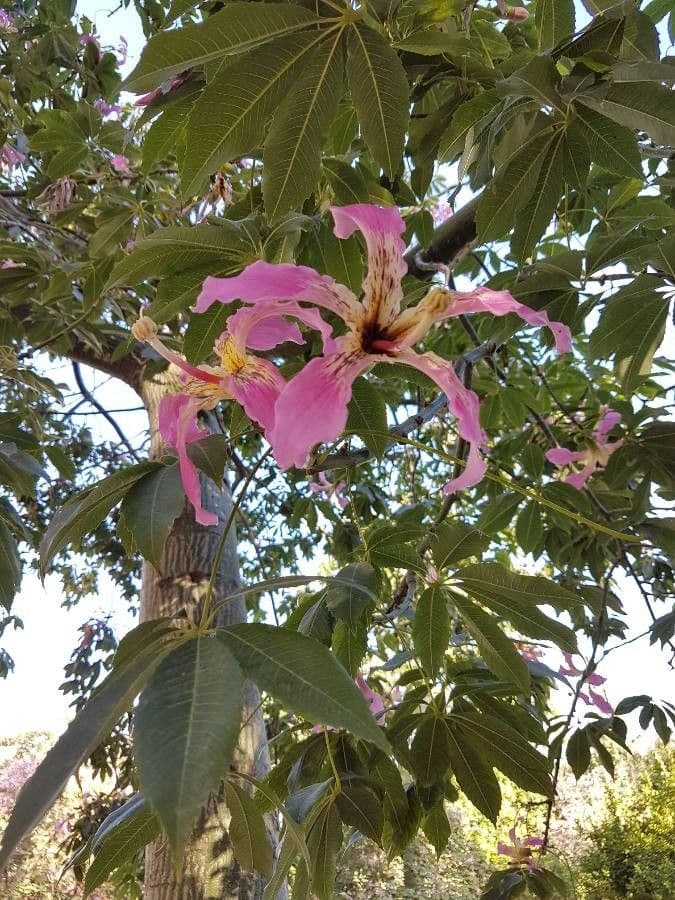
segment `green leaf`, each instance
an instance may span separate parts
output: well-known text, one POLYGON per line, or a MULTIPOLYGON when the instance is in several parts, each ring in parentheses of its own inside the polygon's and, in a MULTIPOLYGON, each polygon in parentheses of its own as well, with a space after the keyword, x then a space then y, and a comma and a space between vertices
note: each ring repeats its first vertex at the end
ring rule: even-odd
POLYGON ((422 826, 423 831, 428 840, 434 848, 438 860, 446 848, 451 833, 451 829, 449 819, 442 802, 439 802, 429 811, 423 821, 422 826))
POLYGON ((540 52, 552 49, 564 38, 575 33, 575 9, 573 0, 537 0, 535 11, 535 25, 539 41, 540 52))
POLYGON ((466 628, 475 641, 483 660, 496 675, 516 685, 527 695, 530 691, 530 675, 526 664, 516 649, 513 643, 502 631, 495 620, 479 606, 463 596, 456 594, 452 599, 461 615, 466 628))
POLYGON ((398 55, 384 38, 374 30, 357 25, 352 27, 349 38, 349 49, 347 71, 350 90, 359 121, 361 132, 371 154, 389 178, 393 179, 399 168, 409 116, 409 91, 407 77, 398 55))
POLYGON ((230 447, 227 437, 221 434, 212 434, 188 444, 187 448, 188 456, 198 469, 214 482, 218 487, 222 486, 225 467, 230 459, 230 447))
POLYGON ((260 688, 276 697, 291 710, 313 722, 343 728, 385 750, 389 746, 383 731, 376 723, 362 695, 347 673, 325 646, 307 636, 260 623, 247 623, 219 629, 218 636, 232 652, 247 676, 257 683, 260 688))
POLYGON ((309 833, 307 840, 307 844, 312 862, 312 891, 319 900, 332 900, 335 882, 337 863, 337 855, 342 842, 342 828, 340 816, 335 803, 329 803, 321 812, 309 833))
MULTIPOLYGON (((363 271, 363 263, 358 238, 354 235, 346 239, 337 239, 326 221, 320 223, 317 229, 310 230, 303 245, 301 257, 298 261, 332 277, 341 284, 347 285, 356 294, 360 294, 363 271)), ((324 170, 328 162, 324 159, 324 170)), ((361 383, 358 378, 354 385, 361 383)), ((349 170, 356 174, 356 169, 349 170)))
POLYGON ((267 834, 265 821, 249 794, 231 781, 225 781, 226 801, 231 818, 228 828, 228 832, 238 864, 244 869, 250 871, 255 870, 269 877, 273 869, 273 853, 267 834))
POLYGON ((590 766, 591 762, 591 756, 588 731, 584 728, 579 728, 571 736, 568 741, 566 749, 566 759, 572 770, 577 781, 587 770, 590 766))
POLYGON ((6 611, 10 611, 14 597, 19 588, 21 581, 21 563, 16 542, 4 521, 0 518, 0 603, 6 611))
POLYGON ((592 161, 608 171, 618 175, 642 178, 641 158, 634 133, 629 129, 615 123, 605 116, 577 104, 575 108, 578 122, 583 128, 583 132, 588 144, 592 161))
POLYGON ((347 783, 342 786, 342 790, 336 797, 335 801, 343 823, 355 827, 364 835, 377 843, 380 843, 384 821, 383 805, 371 789, 358 783, 352 784, 347 783))
POLYGON ((458 572, 456 577, 467 592, 501 617, 512 622, 514 626, 529 636, 553 641, 560 647, 573 651, 576 647, 576 636, 568 627, 543 614, 537 609, 537 605, 549 604, 558 609, 578 609, 580 601, 574 594, 545 578, 526 576, 511 572, 495 562, 464 567, 458 572))
POLYGON ((447 593, 441 586, 435 585, 426 589, 417 601, 412 627, 412 634, 415 650, 425 672, 432 678, 442 666, 449 642, 451 631, 451 624, 447 606, 447 593))
POLYGON ((474 556, 480 557, 490 544, 490 538, 475 528, 460 522, 444 522, 435 528, 434 541, 430 547, 435 565, 440 570, 444 569, 467 557, 474 556))
POLYGON ((631 393, 651 371, 653 358, 664 336, 668 310, 668 301, 665 295, 656 291, 664 286, 663 280, 657 276, 649 274, 641 274, 609 298, 589 343, 589 353, 604 358, 613 355, 624 389, 631 393))
POLYGON ((167 835, 176 864, 180 865, 184 843, 201 807, 227 771, 240 728, 243 678, 237 663, 224 643, 211 636, 199 636, 180 645, 164 658, 141 694, 135 716, 134 737, 134 754, 138 768, 141 791, 156 812, 167 835))
POLYGON ((471 736, 453 725, 451 717, 448 726, 451 769, 458 786, 476 808, 495 824, 500 811, 502 799, 500 787, 491 764, 484 758, 480 743, 474 743, 471 736))
POLYGON ((361 617, 364 611, 373 604, 376 598, 377 582, 377 576, 373 567, 367 563, 359 562, 349 565, 339 571, 336 577, 339 581, 333 583, 327 588, 325 605, 335 616, 351 625, 355 624, 361 617))
POLYGON ((558 93, 557 86, 558 76, 555 63, 549 55, 533 57, 525 66, 515 72, 501 83, 499 89, 502 94, 536 99, 544 106, 552 107, 563 113, 566 107, 558 93))
POLYGON ((564 131, 560 130, 553 137, 546 151, 531 199, 516 216, 516 226, 511 242, 511 251, 522 266, 532 255, 538 241, 544 233, 551 221, 559 202, 564 175, 563 163, 564 131))
POLYGON ((181 513, 185 504, 185 495, 180 476, 178 464, 165 466, 150 472, 134 484, 123 500, 120 512, 120 523, 125 532, 133 538, 133 542, 144 558, 159 570, 166 540, 174 521, 181 513))
POLYGON ((352 398, 349 405, 349 411, 345 431, 349 433, 355 433, 361 438, 366 446, 379 460, 381 459, 391 440, 386 436, 387 428, 387 414, 386 405, 381 391, 371 382, 364 378, 358 378, 354 383, 352 389, 352 398))
POLYGON ((223 266, 225 260, 245 260, 244 254, 253 251, 245 230, 232 222, 222 219, 218 225, 204 224, 189 226, 168 226, 160 229, 136 244, 134 250, 115 265, 104 290, 122 284, 135 287, 142 281, 152 277, 183 273, 187 270, 209 265, 223 266))
POLYGON ((449 162, 464 150, 466 143, 470 136, 474 136, 475 129, 478 123, 494 111, 499 101, 496 91, 484 91, 461 104, 453 114, 450 122, 440 139, 438 150, 438 162, 449 162))
POLYGON ((112 672, 101 684, 45 757, 29 780, 21 788, 3 836, 0 851, 0 870, 4 868, 12 853, 40 821, 62 792, 70 777, 109 733, 119 719, 131 706, 135 697, 165 654, 163 649, 158 649, 153 653, 144 655, 123 668, 112 672))
POLYGON ((334 656, 337 660, 353 678, 356 676, 367 651, 367 628, 364 622, 360 621, 352 626, 343 621, 337 621, 332 636, 332 647, 334 656))
POLYGON ((200 314, 192 313, 190 317, 183 345, 183 354, 189 362, 196 365, 202 362, 213 353, 215 340, 225 331, 228 317, 232 313, 228 305, 215 303, 205 312, 200 314))
POLYGON ((159 32, 149 42, 144 49, 138 64, 124 83, 124 89, 136 93, 152 90, 173 76, 195 67, 204 65, 229 55, 249 50, 267 41, 305 28, 322 21, 313 14, 297 6, 283 3, 270 5, 233 2, 201 23, 178 29, 159 32))
POLYGON ((573 119, 568 123, 564 133, 564 139, 562 149, 563 168, 565 181, 569 184, 579 189, 583 189, 586 185, 591 165, 590 149, 583 129, 577 119, 573 119))
POLYGON ((548 796, 552 796, 552 787, 549 772, 549 764, 547 759, 531 747, 529 743, 513 728, 494 716, 468 712, 453 712, 450 717, 451 724, 457 726, 472 742, 476 742, 484 748, 484 752, 488 760, 516 784, 523 789, 548 796))
POLYGON ((74 496, 54 515, 45 533, 40 545, 40 570, 43 576, 55 556, 69 543, 77 543, 87 534, 91 533, 103 520, 110 511, 140 479, 149 473, 164 467, 159 462, 145 462, 121 470, 74 496))
POLYGON ((409 546, 409 542, 420 540, 424 533, 424 529, 419 526, 406 526, 384 523, 371 528, 366 535, 366 546, 365 551, 370 562, 377 567, 409 568, 421 572, 425 572, 425 566, 414 547, 409 546))
POLYGON ((675 94, 670 89, 653 84, 637 83, 620 83, 614 85, 602 99, 585 94, 578 98, 580 102, 625 127, 647 132, 656 143, 668 146, 675 146, 675 94))
POLYGON ((523 551, 527 553, 535 551, 541 542, 544 536, 543 524, 540 505, 534 501, 529 501, 524 507, 520 513, 516 522, 516 537, 523 551))
POLYGON ((154 164, 168 159, 176 154, 177 145, 189 114, 195 102, 195 90, 166 106, 159 117, 152 123, 143 140, 141 169, 142 173, 147 175, 151 170, 154 164))
POLYGON ((333 34, 315 51, 290 91, 275 113, 272 125, 265 141, 263 157, 263 193, 266 209, 271 221, 277 221, 287 213, 301 205, 317 184, 321 171, 321 152, 327 138, 330 125, 337 112, 343 85, 344 54, 341 28, 333 34))
POLYGON ((489 535, 497 534, 508 526, 513 518, 516 509, 522 501, 521 495, 507 492, 500 495, 489 503, 487 507, 482 511, 476 524, 479 530, 489 535))
POLYGON ((184 191, 188 196, 201 192, 210 174, 232 159, 243 156, 263 143, 266 124, 292 86, 300 65, 323 38, 324 32, 313 30, 289 35, 274 41, 255 51, 233 57, 224 62, 193 105, 187 129, 187 144, 181 174, 184 191))
POLYGON ((533 192, 545 157, 548 151, 551 138, 549 132, 538 134, 527 141, 525 146, 510 160, 506 169, 498 172, 492 183, 483 193, 477 209, 477 223, 479 240, 484 243, 499 237, 504 237, 511 229, 517 210, 526 204, 533 192))
POLYGON ((418 782, 423 785, 430 785, 444 778, 451 764, 450 749, 450 741, 448 727, 443 717, 431 714, 423 717, 417 729, 411 745, 410 758, 414 773, 418 782))
POLYGON ((95 849, 94 859, 87 870, 83 885, 85 898, 89 896, 93 890, 106 882, 113 871, 134 857, 137 853, 156 838, 160 832, 159 822, 153 811, 146 806, 140 797, 141 802, 134 805, 133 809, 129 815, 116 819, 112 827, 108 828, 95 849))

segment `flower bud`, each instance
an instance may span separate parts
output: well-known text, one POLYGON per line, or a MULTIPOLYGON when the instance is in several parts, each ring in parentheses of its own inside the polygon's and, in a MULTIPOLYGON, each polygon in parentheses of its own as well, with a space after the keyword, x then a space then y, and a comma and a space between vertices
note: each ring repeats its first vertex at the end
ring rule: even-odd
POLYGON ((158 332, 157 327, 153 320, 149 317, 142 315, 132 326, 131 331, 135 339, 142 342, 148 342, 157 337, 158 332))

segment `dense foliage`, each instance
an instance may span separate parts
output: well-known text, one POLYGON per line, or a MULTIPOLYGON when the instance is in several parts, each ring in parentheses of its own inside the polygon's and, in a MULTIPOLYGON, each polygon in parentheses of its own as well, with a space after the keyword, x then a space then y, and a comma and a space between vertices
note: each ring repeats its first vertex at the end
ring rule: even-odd
POLYGON ((219 786, 230 816, 229 837, 239 866, 265 875, 270 899, 292 872, 295 897, 331 897, 338 855, 351 829, 398 857, 421 830, 441 854, 451 834, 444 804, 462 794, 495 823, 503 794, 495 770, 531 795, 485 888, 485 900, 531 891, 542 898, 566 893, 550 831, 563 758, 580 779, 596 757, 609 772, 627 740, 627 715, 668 741, 675 708, 660 696, 627 697, 613 710, 602 691, 602 660, 631 634, 617 579, 632 581, 653 622, 640 640, 673 655, 672 564, 673 430, 665 397, 671 364, 659 355, 675 281, 673 59, 661 54, 675 27, 669 2, 586 2, 584 19, 571 0, 543 0, 517 8, 455 1, 136 2, 149 43, 123 86, 117 68, 126 48, 103 47, 69 0, 23 1, 0 14, 0 100, 4 109, 0 177, 2 384, 0 595, 7 628, 24 565, 62 572, 73 601, 94 585, 79 572, 105 565, 135 603, 140 566, 161 586, 174 536, 218 535, 207 571, 188 567, 180 574, 190 599, 124 636, 112 659, 113 637, 97 633, 103 656, 70 673, 83 698, 77 717, 22 790, 3 836, 0 867, 47 811, 74 770, 94 753, 101 771, 119 770, 127 802, 106 819, 78 857, 88 892, 162 833, 178 869, 200 808, 219 786), (80 367, 89 365, 131 386, 151 414, 151 459, 89 390, 80 367), (240 735, 244 679, 261 689, 274 767, 263 779, 229 765, 240 735), (62 388, 44 375, 51 358, 70 359, 82 398, 113 424, 120 441, 99 445, 62 410, 62 388), (216 573, 235 524, 250 620, 223 625, 219 613, 243 593, 220 590, 216 573), (553 689, 562 683, 571 690, 571 705, 561 715, 553 689), (212 508, 225 475, 235 505, 212 508), (544 665, 541 646, 559 648, 566 665, 544 665), (281 849, 272 852, 268 812, 282 827, 281 849), (136 698, 131 762, 125 719, 136 698))

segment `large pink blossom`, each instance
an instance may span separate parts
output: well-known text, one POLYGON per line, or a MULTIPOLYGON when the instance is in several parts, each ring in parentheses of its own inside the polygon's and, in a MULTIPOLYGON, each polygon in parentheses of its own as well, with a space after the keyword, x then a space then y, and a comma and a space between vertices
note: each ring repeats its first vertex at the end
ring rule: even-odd
POLYGON ((346 488, 346 483, 342 481, 335 483, 331 483, 323 471, 318 474, 318 481, 314 482, 310 482, 310 490, 315 493, 325 493, 328 499, 334 499, 342 509, 346 508, 349 502, 347 498, 343 495, 346 488))
POLYGON ((581 464, 581 468, 571 472, 564 481, 578 490, 583 490, 590 476, 598 470, 603 471, 608 463, 610 456, 623 445, 623 440, 609 441, 608 434, 622 419, 621 414, 606 407, 603 411, 596 428, 592 433, 592 445, 586 449, 578 451, 574 451, 564 448, 554 448, 546 451, 546 459, 559 467, 568 466, 574 464, 581 464))
MULTIPOLYGON (((224 399, 234 399, 241 404, 249 417, 261 425, 267 435, 273 427, 275 402, 286 383, 275 366, 267 360, 245 352, 246 348, 267 349, 285 340, 303 341, 297 325, 280 317, 278 311, 261 307, 257 309, 242 309, 228 319, 228 329, 215 341, 214 352, 219 358, 219 366, 192 365, 164 345, 158 334, 156 324, 144 315, 134 324, 132 331, 137 340, 147 343, 160 355, 179 369, 182 377, 181 389, 162 398, 159 409, 159 430, 166 444, 174 449, 178 456, 181 478, 188 499, 194 507, 196 520, 203 525, 217 524, 217 516, 202 507, 199 474, 188 453, 188 445, 208 434, 195 420, 200 410, 211 410, 224 399)), ((317 314, 312 310, 304 310, 292 303, 286 313, 314 325, 317 314)))
POLYGON ((335 340, 333 351, 311 360, 290 382, 279 397, 271 440, 280 467, 304 466, 313 445, 337 439, 344 429, 354 380, 377 363, 405 363, 425 373, 447 396, 449 409, 457 419, 459 435, 470 445, 465 472, 444 487, 448 493, 472 486, 481 480, 486 468, 479 449, 487 442, 479 421, 479 397, 459 380, 451 362, 432 352, 417 353, 413 348, 436 323, 467 313, 488 312, 500 316, 515 312, 529 324, 551 328, 559 351, 571 349, 571 335, 567 326, 549 320, 546 312, 533 310, 515 300, 508 292, 480 288, 464 295, 435 285, 417 306, 401 309, 403 298, 401 281, 408 268, 404 259, 405 245, 401 238, 405 225, 397 209, 361 204, 332 208, 336 237, 346 239, 359 229, 365 241, 368 257, 368 270, 364 280, 361 300, 346 287, 308 267, 257 261, 232 278, 206 278, 195 309, 205 311, 216 301, 227 303, 238 300, 255 305, 284 304, 290 300, 310 302, 343 320, 347 332, 335 340))

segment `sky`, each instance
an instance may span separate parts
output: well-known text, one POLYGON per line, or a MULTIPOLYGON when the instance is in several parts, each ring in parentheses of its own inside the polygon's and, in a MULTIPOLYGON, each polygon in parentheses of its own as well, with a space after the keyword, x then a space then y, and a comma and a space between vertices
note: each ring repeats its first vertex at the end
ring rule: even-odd
MULTIPOLYGON (((70 609, 62 607, 63 597, 58 577, 48 576, 43 586, 35 574, 27 573, 13 610, 25 623, 24 631, 6 632, 2 642, 15 660, 16 670, 5 682, 0 682, 0 735, 9 736, 32 730, 62 731, 73 714, 58 687, 64 679, 63 670, 76 643, 78 627, 91 617, 102 618, 109 616, 118 635, 122 635, 135 624, 114 584, 101 572, 99 593, 70 609)), ((646 693, 662 699, 675 700, 673 670, 668 667, 666 654, 643 639, 609 655, 598 671, 607 678, 606 690, 608 699, 614 704, 627 695, 646 693)), ((144 41, 138 17, 133 9, 119 9, 117 0, 81 0, 77 5, 78 14, 87 16, 94 22, 103 44, 118 47, 120 35, 124 35, 129 45, 128 59, 121 72, 128 74, 138 60, 144 41)), ((112 409, 138 406, 138 399, 130 389, 92 370, 85 370, 85 379, 100 401, 112 409)), ((618 593, 626 607, 631 637, 646 630, 650 620, 635 586, 628 580, 619 581, 618 593)), ((119 419, 134 444, 147 427, 144 413, 124 413, 119 419)), ((48 375, 73 387, 69 366, 52 364, 48 368, 48 375)), ((96 416, 87 422, 102 439, 117 439, 109 425, 96 416)), ((555 669, 561 661, 557 651, 545 660, 555 669)), ((564 709, 566 698, 561 691, 560 706, 564 709)), ((646 741, 652 743, 651 732, 646 741)))

